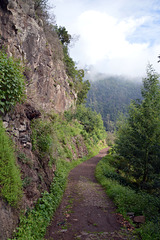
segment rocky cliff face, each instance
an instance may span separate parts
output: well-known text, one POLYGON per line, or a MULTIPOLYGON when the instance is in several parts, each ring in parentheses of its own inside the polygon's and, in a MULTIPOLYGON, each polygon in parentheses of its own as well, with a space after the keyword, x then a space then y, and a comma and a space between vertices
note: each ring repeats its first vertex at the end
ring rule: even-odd
MULTIPOLYGON (((24 182, 24 193, 23 200, 19 209, 12 208, 0 198, 0 239, 5 240, 11 236, 18 223, 19 213, 21 209, 32 208, 42 192, 46 190, 48 191, 54 176, 54 166, 51 168, 48 167, 48 163, 49 159, 45 159, 40 162, 37 156, 32 151, 30 122, 32 119, 40 116, 40 111, 49 112, 53 110, 57 112, 63 112, 73 106, 74 106, 77 98, 76 94, 69 84, 68 77, 66 74, 63 59, 63 50, 56 33, 52 32, 52 33, 45 29, 44 23, 36 14, 33 0, 0 0, 0 48, 5 47, 9 56, 13 56, 21 59, 25 66, 25 73, 27 84, 26 92, 27 94, 27 102, 23 105, 17 105, 15 109, 5 116, 2 119, 7 131, 14 139, 18 147, 17 160, 21 169, 23 184, 24 182)), ((83 153, 83 148, 85 155, 87 151, 84 143, 80 144, 82 149, 78 149, 73 138, 73 143, 77 151, 77 156, 80 157, 83 153)))
POLYGON ((62 112, 72 106, 76 100, 76 94, 70 87, 68 81, 68 77, 66 74, 63 62, 63 51, 57 35, 52 32, 52 35, 49 31, 45 31, 43 22, 36 14, 34 7, 34 0, 0 0, 0 45, 6 47, 8 54, 21 59, 26 66, 25 74, 27 81, 27 94, 29 103, 39 109, 42 109, 47 112, 53 109, 57 112, 62 112))

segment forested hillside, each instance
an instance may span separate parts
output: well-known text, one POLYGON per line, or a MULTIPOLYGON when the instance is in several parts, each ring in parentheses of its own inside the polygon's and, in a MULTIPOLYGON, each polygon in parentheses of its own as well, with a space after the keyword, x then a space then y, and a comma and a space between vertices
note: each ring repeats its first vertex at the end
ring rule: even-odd
MULTIPOLYGON (((113 143, 109 137, 110 135, 116 140, 108 156, 101 161, 96 172, 96 177, 107 190, 107 194, 114 200, 118 211, 117 218, 121 214, 130 222, 135 222, 133 217, 140 217, 141 221, 135 225, 137 236, 144 240, 159 240, 160 232, 160 107, 160 88, 159 77, 150 65, 147 72, 147 77, 143 79, 143 83, 116 76, 106 76, 102 74, 98 74, 92 79, 83 69, 79 69, 70 55, 70 43, 73 39, 64 26, 59 26, 50 18, 48 0, 0 0, 0 121, 0 240, 41 240, 45 238, 46 230, 58 207, 61 202, 67 183, 69 172, 76 166, 94 156, 97 162, 103 155, 95 156, 103 148, 113 143), (125 115, 121 121, 116 122, 121 112, 125 115), (116 133, 112 134, 116 128, 116 133)), ((115 239, 129 239, 125 230, 125 237, 115 238, 110 230, 101 228, 101 222, 105 223, 108 218, 108 210, 110 205, 106 204, 102 208, 99 196, 100 188, 88 188, 85 184, 91 180, 82 176, 81 171, 77 186, 72 178, 78 200, 67 195, 68 201, 62 218, 56 225, 60 227, 60 232, 64 237, 58 239, 73 239, 73 238, 65 238, 63 234, 73 231, 75 239, 88 239, 84 233, 91 229, 97 232, 98 239, 104 239, 102 233, 109 234, 115 239), (83 196, 79 194, 81 182, 83 190, 89 196, 83 205, 88 208, 88 203, 97 208, 95 212, 93 207, 87 213, 79 208, 83 196), (83 213, 82 222, 76 217, 70 207, 75 201, 78 206, 78 211, 83 213), (75 228, 75 222, 81 226, 85 218, 86 224, 82 233, 75 228), (100 224, 90 219, 92 211, 100 218, 100 224), (107 214, 105 220, 97 213, 97 209, 107 214), (73 227, 66 222, 73 214, 73 227), (94 194, 97 200, 92 202, 94 194)), ((87 171, 93 167, 90 163, 86 169, 86 176, 90 176, 87 171)), ((109 225, 114 225, 109 219, 109 225)), ((126 231, 135 230, 132 227, 126 231)), ((115 209, 111 207, 111 212, 115 209)))
POLYGON ((90 91, 88 92, 88 96, 86 105, 97 112, 101 114, 105 126, 108 131, 112 131, 119 113, 125 113, 128 111, 128 107, 132 98, 133 100, 140 99, 141 99, 141 82, 135 82, 132 80, 128 80, 125 78, 117 76, 118 77, 111 77, 99 76, 95 77, 95 81, 92 81, 91 84, 90 91), (97 81, 96 78, 98 79, 97 81))
POLYGON ((141 92, 143 99, 140 101, 134 101, 130 104, 128 116, 119 121, 117 128, 115 144, 112 150, 112 154, 106 158, 98 165, 97 172, 97 177, 103 186, 105 187, 108 194, 114 201, 118 208, 119 212, 125 215, 134 215, 131 217, 137 224, 137 221, 142 224, 137 225, 136 231, 142 240, 160 240, 160 234, 160 167, 160 115, 159 111, 160 107, 160 87, 159 76, 149 64, 147 71, 147 77, 143 79, 143 86, 141 92))

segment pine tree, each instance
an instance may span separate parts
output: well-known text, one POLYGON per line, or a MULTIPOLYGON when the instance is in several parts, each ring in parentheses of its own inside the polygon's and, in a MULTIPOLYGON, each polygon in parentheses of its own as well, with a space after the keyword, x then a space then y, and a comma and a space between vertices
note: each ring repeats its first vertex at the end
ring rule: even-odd
POLYGON ((124 159, 125 164, 123 169, 128 175, 133 177, 142 188, 154 188, 155 182, 157 182, 158 176, 160 172, 160 93, 159 76, 153 69, 151 65, 149 65, 147 71, 147 77, 143 81, 143 87, 141 91, 143 99, 142 101, 133 102, 130 104, 130 108, 128 117, 125 123, 119 129, 118 134, 117 132, 116 149, 117 153, 124 159))

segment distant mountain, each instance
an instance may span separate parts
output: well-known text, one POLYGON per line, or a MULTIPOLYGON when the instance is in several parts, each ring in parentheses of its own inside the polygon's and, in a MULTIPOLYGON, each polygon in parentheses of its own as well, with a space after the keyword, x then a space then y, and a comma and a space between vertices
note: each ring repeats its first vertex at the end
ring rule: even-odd
POLYGON ((104 122, 104 124, 107 130, 111 131, 115 128, 114 127, 116 120, 119 115, 119 113, 127 113, 129 104, 131 100, 141 99, 141 87, 142 83, 128 80, 122 77, 109 77, 102 75, 97 75, 97 79, 99 79, 100 80, 91 81, 91 87, 88 93, 88 96, 86 106, 91 108, 92 109, 101 114, 104 122))

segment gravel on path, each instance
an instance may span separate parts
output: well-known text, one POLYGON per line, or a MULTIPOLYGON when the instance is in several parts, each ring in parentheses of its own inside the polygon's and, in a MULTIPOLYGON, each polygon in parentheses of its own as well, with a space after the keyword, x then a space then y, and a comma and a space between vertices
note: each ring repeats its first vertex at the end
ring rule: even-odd
POLYGON ((70 173, 68 179, 68 183, 61 203, 55 214, 51 223, 47 230, 45 239, 52 240, 113 240, 125 240, 136 239, 130 232, 127 228, 122 228, 122 224, 123 220, 120 215, 116 213, 116 209, 113 203, 107 196, 104 190, 101 186, 97 181, 95 177, 95 169, 98 162, 107 154, 108 148, 107 148, 100 151, 98 155, 84 162, 73 169, 70 173))

